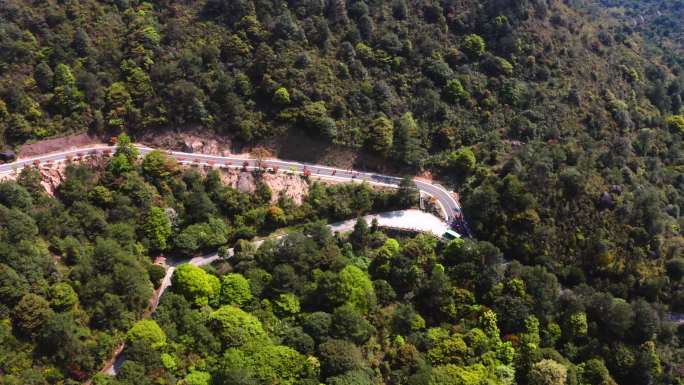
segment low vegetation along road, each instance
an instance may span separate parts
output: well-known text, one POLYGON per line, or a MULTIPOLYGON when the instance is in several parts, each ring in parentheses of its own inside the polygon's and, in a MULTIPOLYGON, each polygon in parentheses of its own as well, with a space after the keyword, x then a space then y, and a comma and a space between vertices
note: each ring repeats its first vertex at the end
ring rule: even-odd
MULTIPOLYGON (((220 156, 172 151, 166 153, 182 164, 188 164, 207 165, 217 167, 225 167, 254 169, 260 167, 305 174, 330 180, 347 181, 366 181, 371 184, 397 188, 402 178, 385 175, 297 162, 272 159, 257 159, 241 157, 220 156)), ((84 156, 101 155, 115 152, 115 147, 102 145, 98 146, 70 150, 62 152, 48 154, 32 158, 20 159, 14 162, 0 165, 0 174, 14 171, 37 163, 52 162, 59 162, 84 156)), ((420 180, 413 180, 420 191, 435 198, 444 213, 448 223, 457 218, 461 218, 461 207, 452 193, 438 184, 420 180)), ((137 147, 143 156, 154 149, 138 145, 137 147)))

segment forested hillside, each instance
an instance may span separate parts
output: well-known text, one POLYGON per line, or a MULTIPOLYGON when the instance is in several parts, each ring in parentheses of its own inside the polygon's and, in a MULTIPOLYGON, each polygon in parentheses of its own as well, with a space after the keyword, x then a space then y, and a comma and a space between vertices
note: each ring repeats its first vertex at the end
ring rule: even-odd
POLYGON ((544 267, 523 266, 516 262, 504 266, 501 252, 489 243, 458 239, 445 246, 426 234, 412 238, 394 239, 360 222, 348 237, 336 237, 322 224, 314 224, 279 241, 268 241, 257 249, 248 242, 240 241, 235 257, 206 270, 188 265, 180 266, 174 276, 172 291, 163 297, 154 320, 140 321, 129 331, 124 363, 115 380, 99 375, 94 383, 110 385, 184 384, 193 385, 317 384, 341 385, 404 384, 427 385, 566 385, 591 385, 679 383, 677 338, 668 324, 661 325, 657 310, 644 300, 626 301, 582 286, 573 290, 561 289, 556 277, 544 267))
POLYGON ((255 194, 246 194, 224 184, 219 172, 199 169, 182 169, 162 152, 152 152, 139 161, 136 151, 124 137, 120 137, 118 152, 109 159, 97 159, 85 164, 71 164, 65 169, 66 178, 53 197, 47 194, 36 169, 26 167, 15 181, 0 181, 0 385, 73 384, 88 379, 102 367, 136 321, 148 315, 153 292, 164 275, 164 268, 152 264, 153 258, 162 254, 170 258, 183 258, 233 244, 237 240, 267 234, 275 229, 321 219, 346 219, 370 211, 382 211, 414 205, 416 197, 410 188, 400 194, 375 191, 366 184, 327 186, 312 182, 307 199, 299 206, 283 195, 272 203, 272 191, 258 178, 255 194))
MULTIPOLYGON (((530 365, 545 362, 539 370, 557 379, 558 362, 566 368, 565 383, 608 384, 603 365, 619 383, 674 383, 681 374, 680 331, 666 321, 668 312, 684 312, 684 247, 682 207, 684 203, 682 16, 682 1, 569 1, 253 0, 159 1, 115 0, 0 0, 0 142, 9 147, 37 139, 83 130, 107 137, 125 131, 136 137, 190 129, 226 135, 236 143, 277 145, 286 138, 306 138, 317 147, 341 149, 351 156, 363 154, 404 173, 429 172, 458 191, 475 238, 513 262, 506 273, 492 274, 493 287, 476 289, 461 281, 461 274, 477 274, 478 264, 449 264, 437 245, 435 254, 452 280, 451 298, 472 298, 455 288, 470 290, 479 312, 438 317, 448 308, 420 309, 416 290, 390 283, 398 298, 378 306, 414 306, 429 328, 442 326, 452 334, 470 333, 488 308, 496 311, 498 328, 522 358, 530 345, 541 346, 528 362, 513 363, 519 384, 532 383, 530 365), (558 283, 530 289, 527 270, 558 283), (534 336, 532 314, 540 323, 540 342, 534 336), (577 368, 591 359, 589 374, 585 378, 577 368), (580 326, 568 330, 568 319, 580 326)), ((397 204, 386 193, 369 199, 370 192, 312 187, 313 197, 303 209, 285 205, 271 210, 261 194, 250 196, 214 191, 216 180, 190 173, 179 182, 158 182, 168 174, 152 174, 154 190, 137 188, 150 174, 120 157, 103 173, 76 167, 70 179, 90 182, 84 190, 57 192, 58 215, 43 215, 43 198, 34 195, 32 207, 15 202, 24 192, 0 202, 9 209, 0 217, 28 226, 29 232, 0 229, 7 282, 24 279, 27 285, 5 284, 11 288, 28 288, 8 298, 2 318, 9 318, 28 292, 48 299, 48 287, 65 279, 44 282, 36 287, 14 261, 26 244, 58 250, 67 233, 89 246, 79 250, 97 260, 98 235, 137 256, 158 252, 141 222, 151 202, 160 209, 176 207, 188 237, 174 236, 170 247, 185 253, 214 245, 205 230, 226 230, 224 243, 313 217, 342 217, 397 204), (138 223, 128 238, 108 228, 120 221, 138 223), (41 220, 67 215, 87 218, 41 225, 41 220), (202 188, 208 196, 187 192, 202 188)), ((191 296, 181 293, 163 301, 188 319, 158 319, 169 345, 154 351, 174 356, 162 366, 132 352, 127 381, 134 383, 143 371, 150 378, 180 378, 194 369, 211 375, 217 385, 225 371, 214 360, 225 353, 251 360, 266 353, 219 339, 195 343, 181 331, 183 322, 221 326, 224 305, 218 297, 194 305, 191 296)), ((377 352, 389 353, 386 338, 402 337, 416 357, 432 365, 484 365, 483 378, 504 382, 494 368, 511 364, 500 356, 483 358, 498 342, 482 347, 462 336, 469 351, 459 362, 431 360, 427 333, 385 328, 380 310, 362 315, 376 329, 358 344, 376 382, 402 383, 466 383, 476 375, 446 369, 437 380, 417 368, 394 378, 395 363, 377 352)), ((251 279, 252 300, 244 308, 260 319, 261 327, 239 312, 276 347, 269 353, 296 356, 276 346, 288 345, 280 331, 269 329, 272 315, 260 313, 278 298, 279 281, 262 294, 251 279)), ((309 302, 320 274, 311 266, 298 266, 312 286, 295 292, 303 313, 336 312, 309 302)), ((359 383, 359 377, 326 380, 343 373, 326 368, 320 347, 328 340, 310 334, 322 374, 301 377, 331 383, 359 383)), ((95 369, 93 361, 73 366, 51 361, 61 376, 80 378, 95 369)), ((6 322, 3 337, 23 346, 38 337, 6 322)), ((2 377, 41 373, 27 357, 11 371, 3 365, 2 377)), ((127 320, 113 327, 121 332, 140 316, 140 306, 123 301, 127 320)), ((92 328, 97 304, 83 301, 87 316, 77 319, 92 328)), ((304 328, 307 315, 281 315, 291 326, 304 328)), ((440 268, 428 263, 409 271, 432 277, 440 268)), ((276 276, 275 267, 257 258, 258 273, 276 276)), ((99 333, 75 329, 80 341, 98 341, 99 333)), ((245 372, 245 378, 269 384, 271 374, 245 372)), ((376 257, 372 247, 353 250, 356 258, 376 257)), ((99 265, 72 269, 92 278, 99 265)), ((339 341, 342 332, 332 331, 324 337, 339 341)), ((145 276, 135 282, 149 292, 145 276)), ((387 279, 372 271, 364 272, 373 279, 387 279)), ((342 263, 320 269, 344 270, 342 263)), ((93 296, 98 303, 111 297, 93 296)))

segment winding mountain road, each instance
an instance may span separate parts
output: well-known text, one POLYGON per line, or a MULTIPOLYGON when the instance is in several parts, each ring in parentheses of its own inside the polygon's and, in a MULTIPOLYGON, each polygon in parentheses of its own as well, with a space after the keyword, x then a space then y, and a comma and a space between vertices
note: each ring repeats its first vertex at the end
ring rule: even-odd
MULTIPOLYGON (((399 177, 312 164, 299 162, 274 159, 257 159, 238 156, 221 156, 173 151, 164 151, 170 156, 176 159, 179 163, 187 165, 200 165, 216 167, 243 168, 251 169, 262 168, 278 169, 287 172, 306 174, 324 179, 349 182, 358 181, 365 181, 371 184, 396 188, 401 181, 399 177)), ((60 152, 47 154, 35 157, 19 159, 14 162, 0 165, 0 174, 21 170, 23 167, 50 162, 54 163, 89 156, 100 156, 114 153, 117 147, 104 145, 73 149, 60 152)), ((434 197, 446 217, 447 223, 451 223, 454 219, 462 218, 461 208, 453 193, 437 183, 419 179, 413 179, 417 187, 422 193, 434 197)), ((156 149, 140 145, 136 145, 142 155, 146 155, 156 149)))

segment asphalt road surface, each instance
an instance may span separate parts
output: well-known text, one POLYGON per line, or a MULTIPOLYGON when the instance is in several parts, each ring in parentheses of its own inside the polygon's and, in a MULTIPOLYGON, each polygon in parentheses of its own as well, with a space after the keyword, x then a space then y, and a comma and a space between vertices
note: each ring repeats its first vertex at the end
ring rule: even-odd
MULTIPOLYGON (((325 179, 348 181, 366 181, 372 184, 397 188, 402 178, 392 176, 330 167, 299 162, 270 159, 260 160, 242 157, 220 156, 172 151, 166 151, 167 154, 173 157, 180 163, 186 164, 209 165, 215 167, 225 167, 254 169, 259 167, 272 169, 277 168, 281 171, 287 171, 311 175, 325 179)), ((88 156, 110 154, 114 153, 116 147, 102 145, 85 148, 71 150, 18 160, 14 162, 0 165, 0 174, 5 173, 38 163, 57 162, 88 156)), ((438 184, 420 180, 414 180, 417 187, 422 192, 435 198, 446 216, 447 223, 451 223, 455 219, 462 219, 462 212, 459 204, 450 191, 438 184)), ((143 156, 154 150, 148 147, 136 145, 143 156)))

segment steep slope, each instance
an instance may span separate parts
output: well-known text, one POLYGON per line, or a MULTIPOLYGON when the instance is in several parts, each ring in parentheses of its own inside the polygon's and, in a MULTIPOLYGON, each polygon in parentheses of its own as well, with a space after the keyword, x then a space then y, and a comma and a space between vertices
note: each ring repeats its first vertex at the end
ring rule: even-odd
POLYGON ((585 116, 614 125, 604 110, 607 90, 641 114, 637 117, 617 112, 619 123, 630 128, 658 115, 645 99, 649 72, 660 70, 657 76, 668 77, 667 69, 657 68, 636 53, 642 51, 639 35, 627 35, 616 27, 622 22, 603 11, 555 2, 460 2, 408 3, 403 0, 391 2, 264 2, 211 0, 190 5, 172 2, 141 3, 125 1, 100 3, 95 1, 30 4, 18 0, 3 2, 0 11, 4 21, 0 30, 4 137, 9 144, 88 127, 98 132, 202 125, 247 141, 273 136, 295 127, 327 141, 355 148, 366 147, 388 157, 396 157, 411 165, 424 165, 424 149, 434 153, 480 142, 493 131, 515 140, 577 136, 585 127, 585 116), (416 122, 399 119, 411 111, 416 122), (384 113, 391 122, 377 118, 384 113))
MULTIPOLYGON (((612 0, 601 3, 578 1, 481 1, 333 0, 325 1, 213 0, 192 2, 116 0, 52 1, 7 0, 0 3, 0 118, 3 144, 15 145, 43 137, 87 129, 106 137, 124 130, 138 137, 173 130, 212 130, 239 143, 273 145, 277 153, 287 139, 307 137, 292 154, 313 157, 333 148, 371 156, 374 164, 406 172, 429 171, 459 189, 468 219, 478 240, 492 242, 507 258, 531 265, 541 265, 557 275, 564 288, 583 295, 612 296, 628 302, 643 298, 662 311, 684 311, 682 208, 684 201, 682 135, 684 124, 682 113, 681 12, 680 2, 612 0)), ((658 347, 661 358, 670 355, 667 344, 658 347)), ((670 371, 679 360, 675 356, 668 364, 670 371)))

